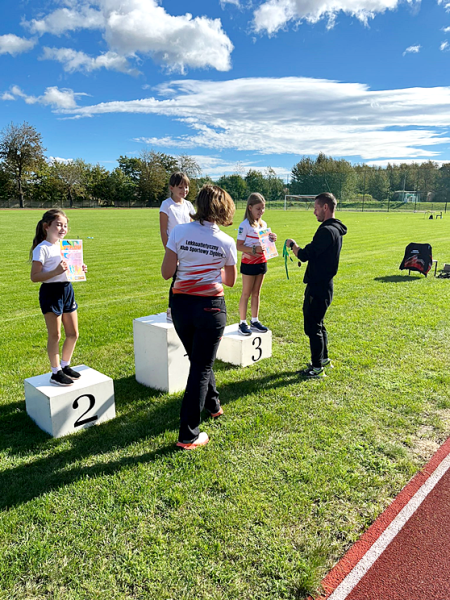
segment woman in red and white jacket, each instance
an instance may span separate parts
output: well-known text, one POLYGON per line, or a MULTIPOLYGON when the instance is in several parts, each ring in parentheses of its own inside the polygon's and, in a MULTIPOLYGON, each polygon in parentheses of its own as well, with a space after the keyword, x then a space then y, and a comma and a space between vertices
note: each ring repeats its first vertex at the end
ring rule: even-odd
POLYGON ((161 270, 164 279, 168 279, 176 273, 176 279, 173 287, 172 310, 173 324, 190 360, 190 370, 181 408, 180 427, 177 445, 185 450, 208 444, 208 434, 199 431, 201 412, 205 408, 214 419, 223 414, 216 387, 213 366, 218 348, 226 323, 226 310, 223 285, 234 286, 237 274, 236 266, 237 254, 234 240, 218 228, 231 225, 235 210, 234 202, 227 192, 215 185, 205 185, 200 191, 196 202, 197 210, 191 223, 177 225, 170 234, 161 270))

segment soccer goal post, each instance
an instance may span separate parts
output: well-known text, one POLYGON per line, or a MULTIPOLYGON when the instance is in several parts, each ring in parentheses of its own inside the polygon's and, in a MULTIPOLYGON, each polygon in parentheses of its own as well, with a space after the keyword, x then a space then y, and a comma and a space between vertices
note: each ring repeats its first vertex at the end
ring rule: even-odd
POLYGON ((284 206, 284 210, 294 208, 300 208, 308 210, 314 203, 315 199, 317 195, 285 195, 284 206))

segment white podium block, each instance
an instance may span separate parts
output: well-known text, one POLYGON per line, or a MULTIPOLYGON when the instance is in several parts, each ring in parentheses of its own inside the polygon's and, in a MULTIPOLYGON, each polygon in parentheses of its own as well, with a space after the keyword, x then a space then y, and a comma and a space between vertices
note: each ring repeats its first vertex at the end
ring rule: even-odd
POLYGON ((136 380, 143 385, 171 393, 179 392, 185 389, 189 373, 190 363, 183 346, 172 323, 166 321, 166 312, 160 314, 134 319, 133 326, 136 380))
POLYGON ((260 333, 252 332, 252 336, 244 336, 239 333, 237 324, 226 326, 223 337, 220 343, 217 354, 218 359, 228 363, 245 367, 256 363, 263 359, 268 358, 272 356, 272 333, 270 330, 265 333, 260 333))
POLYGON ((64 436, 111 419, 115 417, 115 408, 113 380, 109 377, 84 365, 72 367, 82 375, 72 386, 62 387, 50 383, 51 372, 24 380, 27 413, 38 426, 55 438, 64 436))

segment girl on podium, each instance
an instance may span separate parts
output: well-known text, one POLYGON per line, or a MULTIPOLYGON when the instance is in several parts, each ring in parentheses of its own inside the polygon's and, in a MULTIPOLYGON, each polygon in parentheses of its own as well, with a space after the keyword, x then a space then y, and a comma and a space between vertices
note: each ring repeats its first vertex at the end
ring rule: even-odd
MULTIPOLYGON (((165 250, 171 230, 177 225, 191 222, 191 217, 195 211, 193 205, 186 198, 189 193, 190 180, 186 174, 182 172, 176 172, 171 175, 169 182, 170 197, 163 201, 160 208, 160 233, 162 242, 165 250)), ((169 306, 166 313, 168 322, 172 322, 171 311, 172 290, 175 279, 175 274, 173 280, 169 293, 169 306)))
MULTIPOLYGON (((30 252, 30 260, 32 261, 31 276, 32 282, 42 282, 39 292, 40 307, 45 319, 48 334, 47 349, 52 371, 50 382, 55 385, 62 386, 68 386, 73 385, 73 381, 79 378, 80 374, 69 366, 78 337, 78 325, 77 310, 78 306, 75 300, 73 287, 66 274, 68 267, 67 262, 62 260, 60 242, 66 236, 68 229, 68 218, 61 209, 49 209, 37 224, 36 232, 30 252), (60 363, 59 344, 61 333, 61 323, 65 331, 65 339, 62 349, 62 359, 60 363)), ((83 264, 83 271, 87 271, 87 267, 83 264)))
POLYGON ((173 324, 190 360, 190 370, 181 408, 179 436, 177 446, 187 450, 208 444, 209 439, 207 433, 199 431, 201 412, 205 408, 214 419, 223 414, 216 387, 213 366, 218 348, 226 323, 226 310, 223 285, 234 286, 237 275, 236 265, 237 253, 234 240, 219 229, 219 225, 228 226, 232 224, 235 208, 232 198, 220 187, 206 184, 200 191, 196 202, 197 210, 192 222, 176 226, 172 231, 167 242, 165 256, 161 268, 162 276, 167 280, 176 273, 176 279, 173 287, 172 310, 173 324))
MULTIPOLYGON (((240 271, 242 275, 242 292, 239 304, 240 322, 238 331, 241 335, 250 336, 252 332, 261 333, 266 333, 269 329, 260 323, 259 319, 260 295, 263 282, 267 269, 267 260, 262 247, 258 232, 267 228, 267 223, 261 219, 265 211, 265 198, 259 193, 253 193, 248 198, 244 221, 239 225, 237 239, 237 250, 242 252, 241 266, 240 271), (251 319, 249 327, 246 320, 249 298, 251 298, 251 319)), ((277 235, 272 232, 268 235, 271 241, 276 241, 277 235)))

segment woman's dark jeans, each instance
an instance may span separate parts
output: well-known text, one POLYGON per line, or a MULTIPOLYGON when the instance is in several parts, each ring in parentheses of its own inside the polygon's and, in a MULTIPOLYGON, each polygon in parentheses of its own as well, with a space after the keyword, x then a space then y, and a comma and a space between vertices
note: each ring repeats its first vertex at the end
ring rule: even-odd
POLYGON ((174 294, 172 298, 172 318, 174 326, 190 360, 190 370, 181 408, 179 442, 189 443, 195 441, 199 434, 199 427, 201 419, 201 413, 204 408, 211 413, 218 412, 220 408, 219 397, 216 387, 213 366, 218 348, 226 323, 226 309, 224 297, 206 297, 184 294, 174 294))

